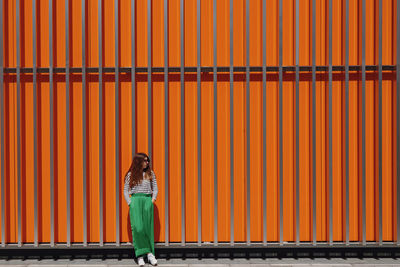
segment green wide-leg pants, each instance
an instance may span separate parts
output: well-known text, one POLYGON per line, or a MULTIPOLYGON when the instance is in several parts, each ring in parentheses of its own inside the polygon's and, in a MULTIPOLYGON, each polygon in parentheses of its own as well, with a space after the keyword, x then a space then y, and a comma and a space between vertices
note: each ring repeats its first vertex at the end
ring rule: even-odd
POLYGON ((136 257, 142 256, 150 252, 155 256, 154 249, 154 229, 153 212, 154 208, 151 196, 151 194, 140 193, 136 193, 131 195, 131 202, 129 206, 129 210, 132 233, 133 244, 135 252, 136 257))

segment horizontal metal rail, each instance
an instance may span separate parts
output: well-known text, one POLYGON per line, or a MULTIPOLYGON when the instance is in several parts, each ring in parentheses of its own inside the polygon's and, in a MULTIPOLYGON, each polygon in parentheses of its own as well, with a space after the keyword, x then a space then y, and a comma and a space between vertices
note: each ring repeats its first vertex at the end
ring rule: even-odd
MULTIPOLYGON (((382 71, 396 71, 396 65, 382 65, 382 71)), ((379 71, 379 65, 369 65, 365 67, 366 71, 379 71)), ((279 72, 279 66, 266 66, 266 72, 279 72)), ((283 66, 283 72, 296 72, 296 66, 283 66)), ((312 72, 312 66, 299 66, 299 72, 312 72)), ((121 67, 117 69, 119 73, 131 73, 132 68, 128 67, 121 67)), ((97 67, 87 67, 85 73, 99 73, 99 68, 97 67)), ((102 73, 115 73, 115 68, 113 67, 102 67, 102 73)), ((181 67, 168 67, 167 70, 171 73, 181 73, 181 67)), ((150 72, 163 73, 166 68, 162 67, 152 67, 150 72)), ((237 66, 233 68, 233 72, 246 72, 246 66, 237 66)), ((248 70, 251 72, 262 72, 263 68, 262 66, 253 66, 248 70)), ((147 73, 149 68, 145 67, 136 67, 135 69, 136 73, 147 73)), ((230 67, 221 66, 217 68, 217 72, 223 72, 230 73, 230 67)), ((316 71, 321 72, 326 72, 329 70, 329 66, 316 66, 316 71)), ((345 66, 341 65, 332 66, 332 71, 345 71, 345 66)), ((349 71, 362 71, 362 65, 349 66, 349 71)), ((184 67, 184 72, 190 72, 197 73, 197 67, 184 67)), ((200 72, 213 72, 213 67, 200 67, 200 72)), ((4 73, 17 73, 17 68, 4 68, 4 73)), ((33 73, 33 68, 20 68, 20 73, 33 73)), ((49 73, 50 68, 36 68, 37 73, 49 73)), ((53 68, 53 73, 66 73, 66 68, 53 68)), ((69 73, 82 73, 82 68, 69 68, 69 73)))
MULTIPOLYGON (((222 243, 216 247, 212 244, 199 247, 196 243, 187 243, 184 248, 180 244, 170 244, 170 246, 156 245, 157 257, 161 259, 180 258, 229 258, 233 259, 242 258, 346 258, 396 258, 400 256, 400 253, 395 244, 384 246, 378 246, 375 244, 368 244, 364 245, 356 244, 348 246, 335 244, 329 245, 326 243, 320 246, 316 247, 309 243, 302 246, 288 245, 280 246, 279 243, 272 244, 266 247, 261 243, 255 244, 250 247, 243 243, 232 246, 228 243, 222 243)), ((114 243, 101 247, 95 244, 89 243, 87 247, 80 246, 68 247, 65 245, 56 245, 53 248, 48 245, 41 245, 37 248, 24 244, 23 248, 7 245, 5 249, 0 249, 0 260, 21 259, 91 259, 105 259, 116 258, 120 259, 133 258, 132 249, 131 244, 121 243, 121 247, 114 246, 114 243)))

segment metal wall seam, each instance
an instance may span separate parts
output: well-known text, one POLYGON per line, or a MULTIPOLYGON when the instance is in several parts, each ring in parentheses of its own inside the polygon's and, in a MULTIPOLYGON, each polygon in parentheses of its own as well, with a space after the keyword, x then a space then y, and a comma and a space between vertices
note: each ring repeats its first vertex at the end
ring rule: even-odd
MULTIPOLYGON (((66 33, 66 72, 65 76, 66 84, 66 154, 67 165, 66 163, 67 174, 66 178, 67 180, 66 184, 67 206, 67 247, 71 247, 71 215, 70 217, 71 209, 70 204, 71 200, 70 181, 70 123, 70 119, 69 114, 70 110, 69 81, 70 70, 69 61, 69 0, 65 0, 66 33)), ((36 87, 35 82, 36 75, 34 75, 34 88, 36 87)), ((34 61, 34 72, 36 70, 35 59, 34 61)), ((35 43, 35 32, 34 35, 34 47, 36 47, 35 43)), ((34 59, 36 55, 34 51, 34 59)), ((36 158, 36 152, 35 154, 35 160, 36 158)), ((37 142, 35 140, 35 145, 37 142)), ((35 170, 35 175, 37 173, 35 170)), ((35 18, 34 23, 35 25, 35 18)), ((36 98, 35 101, 36 104, 36 98)), ((35 184, 36 187, 36 181, 35 184)), ((37 192, 37 190, 34 191, 37 192)), ((35 199, 36 202, 36 196, 35 199)))
POLYGON ((379 137, 379 226, 378 224, 379 230, 379 246, 383 245, 382 244, 382 0, 379 0, 379 56, 379 65, 378 69, 379 85, 379 137))
POLYGON ((295 85, 296 89, 295 91, 296 121, 296 245, 299 246, 300 239, 299 230, 300 232, 299 223, 299 193, 300 195, 299 186, 299 0, 296 0, 296 20, 295 24, 296 30, 296 41, 295 61, 296 67, 295 80, 296 78, 295 85))
POLYGON ((349 0, 345 0, 346 11, 345 12, 345 71, 345 163, 345 172, 346 186, 345 184, 346 189, 345 196, 346 210, 345 241, 346 245, 349 245, 349 0))
POLYGON ((329 65, 328 69, 329 81, 329 134, 329 224, 328 228, 329 234, 329 245, 333 245, 333 218, 332 220, 333 212, 332 204, 333 199, 332 194, 332 175, 333 171, 332 160, 332 0, 329 0, 329 65))
POLYGON ((281 247, 283 244, 283 153, 283 130, 282 115, 283 111, 282 107, 283 101, 282 102, 283 90, 283 81, 282 77, 283 73, 282 64, 283 50, 282 52, 283 46, 283 14, 282 10, 283 8, 283 0, 279 0, 279 59, 279 97, 278 95, 279 103, 279 153, 278 151, 279 157, 279 224, 280 222, 279 231, 279 242, 281 247))
POLYGON ((201 246, 202 238, 202 202, 201 204, 202 198, 202 191, 201 185, 202 175, 201 144, 201 4, 200 0, 197 0, 197 106, 197 113, 198 133, 197 137, 198 155, 198 245, 201 246))
MULTIPOLYGON (((86 19, 85 0, 81 0, 82 22, 82 132, 83 144, 87 143, 86 142, 86 19)), ((82 145, 83 153, 83 173, 82 171, 83 177, 83 245, 87 247, 87 199, 86 194, 87 180, 86 173, 87 175, 86 166, 86 145, 82 145)))
POLYGON ((49 0, 49 58, 50 62, 49 67, 49 79, 50 101, 50 178, 51 210, 50 208, 51 216, 51 247, 54 247, 55 240, 54 231, 54 226, 55 228, 54 221, 54 208, 55 210, 54 203, 54 132, 53 128, 54 122, 54 97, 53 68, 53 25, 52 21, 53 15, 52 8, 53 10, 53 0, 49 0))
POLYGON ((263 245, 266 246, 267 244, 267 196, 266 198, 267 190, 267 141, 266 136, 267 128, 266 105, 266 46, 266 0, 262 0, 262 4, 262 60, 263 64, 262 73, 263 102, 263 161, 263 245))
POLYGON ((213 105, 214 111, 214 246, 218 246, 218 171, 217 173, 218 168, 217 164, 218 160, 217 133, 218 133, 217 120, 217 99, 218 101, 217 94, 217 33, 216 29, 217 25, 217 0, 213 0, 213 59, 214 63, 213 70, 213 85, 214 89, 213 93, 214 101, 213 105))
POLYGON ((120 165, 119 158, 119 42, 118 30, 119 8, 119 1, 114 1, 114 22, 115 44, 115 108, 115 150, 116 170, 115 174, 116 176, 115 180, 116 184, 116 196, 115 194, 116 202, 116 246, 120 246, 120 219, 119 215, 120 199, 120 193, 119 195, 120 190, 119 179, 120 181, 119 170, 120 165))
POLYGON ((147 20, 148 24, 147 26, 148 48, 148 72, 147 70, 148 78, 148 154, 151 160, 152 156, 152 122, 153 122, 152 115, 152 35, 151 37, 152 31, 152 0, 148 0, 147 11, 147 20))
POLYGON ((184 69, 185 63, 184 58, 185 60, 184 49, 184 35, 185 37, 184 30, 184 0, 180 0, 180 33, 181 31, 180 40, 181 63, 180 70, 181 94, 181 215, 182 213, 181 221, 182 225, 181 230, 181 245, 185 247, 185 118, 184 114, 185 108, 185 91, 184 76, 185 74, 184 69))
POLYGON ((99 89, 99 159, 98 157, 99 163, 99 222, 99 241, 101 248, 104 244, 104 238, 103 234, 104 230, 104 224, 103 203, 104 199, 103 194, 103 110, 102 103, 103 99, 102 95, 103 89, 103 73, 102 69, 103 67, 102 50, 103 52, 102 43, 103 34, 102 31, 102 0, 98 0, 98 42, 99 48, 98 46, 99 52, 98 50, 99 56, 99 85, 98 83, 99 89))
POLYGON ((247 195, 246 193, 247 201, 246 199, 247 207, 247 229, 246 234, 247 232, 246 242, 249 247, 250 244, 250 238, 251 234, 250 221, 250 150, 251 152, 250 143, 250 84, 249 79, 250 81, 249 66, 249 42, 250 44, 249 36, 250 32, 249 27, 249 0, 246 0, 246 58, 246 132, 245 130, 246 136, 246 157, 247 161, 246 165, 247 181, 247 195))
MULTIPOLYGON (((396 116, 397 122, 396 126, 397 128, 396 132, 397 142, 397 164, 396 169, 397 187, 397 191, 396 198, 398 203, 400 203, 400 169, 399 171, 400 165, 400 129, 399 131, 400 123, 400 107, 399 109, 400 101, 400 6, 397 2, 397 51, 396 74, 396 86, 397 84, 396 92, 397 96, 396 109, 396 116)), ((400 205, 397 204, 397 246, 400 246, 400 205)))
POLYGON ((362 71, 361 76, 362 74, 362 112, 362 170, 362 227, 362 244, 365 245, 366 243, 366 172, 365 174, 366 168, 366 133, 365 126, 366 122, 365 113, 365 101, 366 71, 365 57, 366 49, 365 41, 366 33, 366 1, 364 0, 362 2, 362 66, 361 64, 362 71))
MULTIPOLYGON (((4 188, 5 184, 5 176, 4 166, 5 168, 4 159, 5 159, 4 154, 4 127, 5 121, 4 116, 5 112, 4 111, 5 107, 4 102, 4 79, 3 50, 3 17, 4 19, 3 12, 3 2, 0 5, 0 111, 1 143, 1 159, 0 157, 1 165, 1 230, 2 242, 1 240, 2 247, 5 247, 5 195, 4 197, 5 192, 4 188)), ((35 211, 36 213, 36 208, 35 211)))
POLYGON ((316 0, 313 0, 312 3, 312 138, 312 151, 313 156, 312 161, 312 165, 313 193, 312 191, 313 199, 313 246, 316 246, 316 223, 317 225, 316 216, 316 0))
POLYGON ((20 40, 20 31, 21 33, 20 24, 20 0, 16 0, 16 33, 17 31, 16 38, 17 50, 16 57, 17 57, 16 61, 17 66, 16 66, 17 100, 17 137, 16 135, 17 141, 17 153, 16 151, 17 157, 17 179, 18 201, 18 247, 22 246, 21 221, 21 183, 21 151, 22 153, 21 146, 21 110, 20 112, 21 106, 21 95, 20 90, 21 92, 20 79, 20 66, 21 68, 20 51, 21 47, 20 40))
POLYGON ((234 116, 233 111, 234 111, 233 107, 234 103, 233 98, 234 89, 233 78, 233 0, 230 0, 229 17, 230 24, 229 28, 230 52, 229 78, 230 86, 230 118, 230 245, 233 246, 235 241, 234 238, 234 116))
POLYGON ((169 93, 168 70, 168 12, 168 0, 164 0, 164 87, 165 85, 164 91, 165 113, 165 246, 169 246, 169 100, 168 102, 169 97, 169 93))

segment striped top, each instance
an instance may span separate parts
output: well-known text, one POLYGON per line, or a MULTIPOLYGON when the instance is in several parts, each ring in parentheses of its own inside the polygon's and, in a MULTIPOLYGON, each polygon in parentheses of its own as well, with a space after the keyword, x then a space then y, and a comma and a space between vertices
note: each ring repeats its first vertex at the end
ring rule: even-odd
MULTIPOLYGON (((129 205, 131 201, 129 195, 135 193, 141 193, 152 194, 152 199, 156 199, 158 192, 158 190, 156 178, 154 171, 151 171, 152 177, 152 182, 153 192, 151 188, 150 180, 147 179, 143 179, 141 183, 137 185, 132 188, 129 188, 129 183, 131 175, 129 171, 125 177, 124 190, 124 197, 128 205, 129 205)), ((144 172, 143 175, 144 177, 144 172)))

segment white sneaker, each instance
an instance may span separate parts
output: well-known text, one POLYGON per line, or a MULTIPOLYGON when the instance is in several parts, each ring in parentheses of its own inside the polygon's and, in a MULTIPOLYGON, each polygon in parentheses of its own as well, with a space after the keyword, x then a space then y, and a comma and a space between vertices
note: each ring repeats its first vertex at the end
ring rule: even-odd
POLYGON ((138 260, 138 265, 141 266, 145 266, 145 263, 143 257, 139 257, 138 260))
POLYGON ((148 253, 147 256, 149 261, 151 265, 156 266, 157 266, 157 261, 155 257, 152 253, 148 253))

